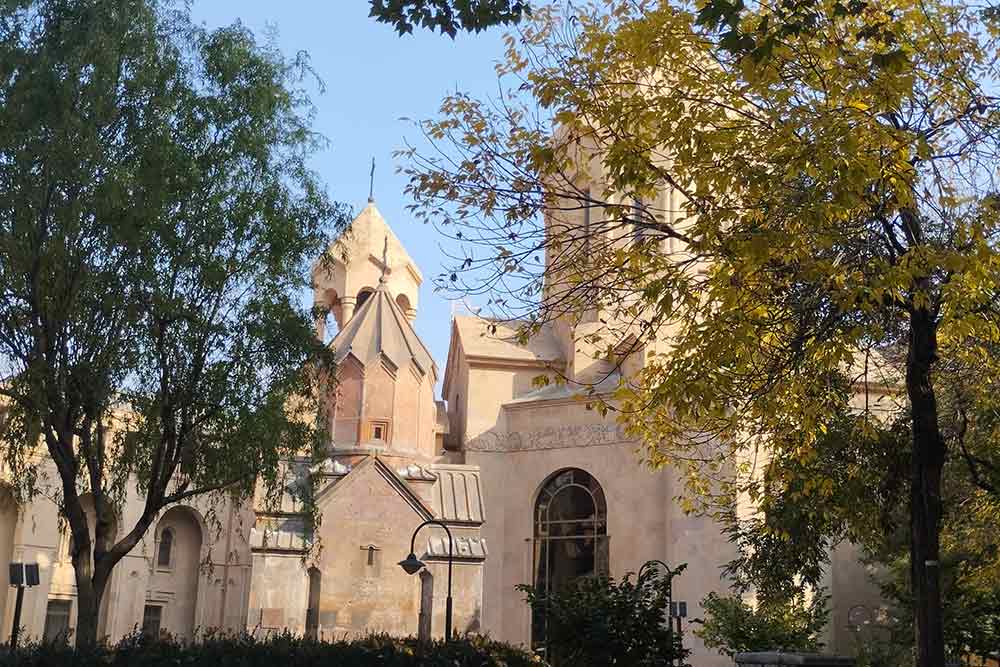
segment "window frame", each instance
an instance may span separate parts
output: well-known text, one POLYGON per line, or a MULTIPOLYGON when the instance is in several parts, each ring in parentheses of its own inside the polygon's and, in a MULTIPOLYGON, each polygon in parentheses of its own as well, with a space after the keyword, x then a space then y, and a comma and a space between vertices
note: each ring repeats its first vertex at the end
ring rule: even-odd
POLYGON ((156 543, 155 568, 161 571, 172 571, 174 566, 174 556, 176 537, 175 532, 171 526, 166 526, 160 531, 159 538, 156 543), (167 562, 163 564, 162 560, 164 545, 164 536, 169 536, 169 540, 167 540, 167 562))
POLYGON ((154 639, 159 638, 164 629, 163 625, 165 608, 166 606, 163 602, 147 600, 144 604, 143 614, 141 626, 141 633, 154 639), (158 610, 156 620, 156 632, 155 636, 147 632, 147 626, 148 612, 153 609, 158 610))
POLYGON ((74 606, 74 601, 72 598, 60 597, 48 597, 46 605, 46 609, 42 635, 43 641, 48 642, 57 640, 64 630, 65 634, 64 640, 68 640, 74 629, 73 622, 74 616, 73 612, 74 606), (61 606, 65 605, 66 612, 65 619, 65 624, 60 628, 60 632, 50 638, 50 619, 55 617, 52 613, 54 604, 61 606))
MULTIPOLYGON (((602 485, 592 474, 580 468, 568 467, 557 470, 548 476, 541 485, 533 503, 533 528, 531 562, 532 585, 543 595, 552 591, 555 568, 555 554, 558 547, 568 548, 574 543, 585 545, 588 539, 592 541, 593 554, 591 573, 573 575, 571 579, 588 576, 607 576, 610 570, 610 556, 606 497, 602 485), (570 489, 583 489, 590 503, 591 513, 583 512, 584 518, 576 515, 566 519, 552 518, 549 514, 559 495, 570 489), (569 534, 554 534, 566 530, 569 534)), ((544 645, 544 615, 533 609, 529 618, 530 646, 538 648, 544 645)))
POLYGON ((388 445, 391 440, 391 426, 389 420, 376 419, 378 420, 368 420, 366 431, 366 439, 370 442, 376 442, 388 445), (376 429, 382 429, 383 437, 380 438, 376 437, 376 429))
POLYGON ((642 197, 634 196, 631 208, 633 217, 632 226, 632 238, 637 242, 643 242, 649 235, 649 231, 645 226, 645 216, 648 212, 648 204, 642 197))

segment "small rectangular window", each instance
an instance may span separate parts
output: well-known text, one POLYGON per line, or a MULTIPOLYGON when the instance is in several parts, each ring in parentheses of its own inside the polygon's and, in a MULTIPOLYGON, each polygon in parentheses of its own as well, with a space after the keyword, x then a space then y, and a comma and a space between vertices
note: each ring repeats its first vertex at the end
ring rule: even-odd
POLYGON ((388 442, 389 440, 389 424, 385 421, 374 421, 370 423, 369 430, 371 441, 388 442))
POLYGON ((373 544, 361 546, 361 550, 365 552, 364 556, 366 569, 366 576, 378 576, 381 574, 382 554, 381 549, 373 544))
POLYGON ((49 642, 66 641, 70 630, 71 600, 55 599, 49 599, 47 606, 43 636, 44 642, 49 642))
POLYGON ((142 628, 143 634, 149 637, 157 638, 160 634, 162 619, 162 613, 163 609, 162 605, 153 605, 147 604, 144 608, 142 628))

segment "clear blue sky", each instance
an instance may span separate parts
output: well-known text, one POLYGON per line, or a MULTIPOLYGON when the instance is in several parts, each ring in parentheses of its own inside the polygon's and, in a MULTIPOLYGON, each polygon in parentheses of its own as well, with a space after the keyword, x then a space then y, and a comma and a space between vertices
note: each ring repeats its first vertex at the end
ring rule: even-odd
POLYGON ((313 66, 326 86, 326 93, 313 96, 317 112, 315 128, 330 140, 329 148, 317 156, 314 166, 334 199, 348 203, 358 212, 367 201, 370 158, 376 157, 375 197, 379 208, 426 277, 421 290, 416 330, 435 357, 442 377, 447 354, 451 312, 449 303, 434 292, 430 281, 441 269, 443 259, 434 228, 415 222, 405 213, 404 178, 396 173, 392 152, 403 146, 404 137, 418 138, 412 126, 399 118, 423 119, 434 116, 444 95, 457 89, 485 96, 496 90, 495 62, 503 55, 501 29, 473 35, 459 35, 454 41, 437 33, 415 30, 413 35, 398 37, 391 27, 368 18, 369 2, 359 0, 193 0, 193 18, 211 28, 240 21, 263 40, 270 27, 277 31, 277 44, 289 57, 302 49, 310 54, 313 66))

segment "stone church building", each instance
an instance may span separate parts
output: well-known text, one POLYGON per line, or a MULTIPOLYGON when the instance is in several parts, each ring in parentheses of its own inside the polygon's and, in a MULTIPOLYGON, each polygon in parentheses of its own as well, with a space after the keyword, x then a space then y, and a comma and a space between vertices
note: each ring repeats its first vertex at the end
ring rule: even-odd
MULTIPOLYGON (((689 620, 700 615, 698 603, 708 592, 725 590, 719 567, 732 557, 732 547, 711 521, 685 515, 673 499, 681 490, 671 470, 652 471, 638 462, 637 443, 626 438, 613 419, 587 409, 570 384, 535 387, 533 377, 558 371, 572 379, 589 378, 595 361, 577 351, 571 327, 550 326, 522 346, 504 326, 489 334, 486 323, 472 316, 456 316, 450 324, 450 346, 443 375, 411 324, 417 316, 422 274, 371 200, 339 243, 335 267, 314 268, 315 300, 329 309, 337 331, 328 336, 326 321, 317 321, 317 334, 332 346, 339 364, 332 413, 330 457, 317 466, 300 465, 300 475, 312 480, 319 523, 313 540, 306 533, 306 517, 294 493, 286 494, 277 508, 251 502, 240 505, 203 500, 168 508, 138 546, 116 568, 100 615, 101 632, 114 640, 137 628, 189 638, 206 629, 245 630, 260 635, 283 630, 329 638, 375 630, 399 634, 442 635, 448 583, 448 539, 441 527, 428 524, 416 536, 416 554, 427 566, 411 577, 396 564, 408 555, 414 529, 429 518, 445 522, 454 538, 453 593, 456 631, 488 633, 495 638, 530 646, 544 629, 514 586, 529 583, 552 588, 576 576, 598 573, 622 576, 654 558, 689 567, 675 583, 674 598, 688 602, 689 620), (434 395, 440 378, 443 396, 434 395)), ((75 588, 67 538, 52 500, 40 496, 25 506, 0 502, 0 573, 10 561, 38 562, 42 585, 26 590, 22 626, 28 636, 53 637, 72 631, 75 620, 75 588)), ((834 612, 827 638, 832 650, 849 650, 848 613, 853 607, 879 604, 849 546, 834 552, 828 580, 834 612)), ((13 617, 14 588, 0 587, 0 641, 8 637, 13 617)), ((694 665, 727 664, 686 633, 694 665)), ((130 525, 139 511, 138 499, 121 508, 123 526, 130 525)))

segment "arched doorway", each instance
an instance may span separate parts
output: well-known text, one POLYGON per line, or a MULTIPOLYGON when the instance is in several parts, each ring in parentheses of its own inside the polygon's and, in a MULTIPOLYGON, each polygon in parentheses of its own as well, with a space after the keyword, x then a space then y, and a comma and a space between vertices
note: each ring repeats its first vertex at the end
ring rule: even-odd
MULTIPOLYGON (((609 570, 608 555, 607 510, 603 489, 594 477, 582 469, 568 468, 553 473, 542 485, 534 506, 533 584, 538 591, 545 593, 556 591, 580 577, 606 575, 609 570)), ((544 644, 545 626, 544 613, 537 609, 532 613, 532 646, 544 644)))
POLYGON ((164 514, 156 526, 154 548, 152 554, 152 570, 143 613, 142 628, 145 633, 156 636, 165 631, 185 640, 192 640, 196 624, 196 614, 201 560, 202 526, 198 516, 193 509, 186 507, 173 507, 164 514))

